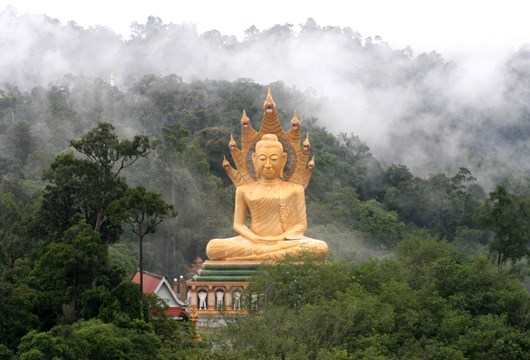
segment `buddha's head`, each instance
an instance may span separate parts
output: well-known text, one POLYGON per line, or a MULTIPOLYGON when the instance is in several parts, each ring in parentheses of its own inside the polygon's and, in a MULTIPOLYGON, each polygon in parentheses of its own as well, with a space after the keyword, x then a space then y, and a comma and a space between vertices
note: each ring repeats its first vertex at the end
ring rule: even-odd
POLYGON ((267 180, 271 180, 279 178, 283 175, 283 170, 287 162, 287 153, 284 152, 282 143, 278 140, 277 136, 273 134, 265 134, 256 144, 253 156, 253 163, 257 178, 263 178, 267 180))

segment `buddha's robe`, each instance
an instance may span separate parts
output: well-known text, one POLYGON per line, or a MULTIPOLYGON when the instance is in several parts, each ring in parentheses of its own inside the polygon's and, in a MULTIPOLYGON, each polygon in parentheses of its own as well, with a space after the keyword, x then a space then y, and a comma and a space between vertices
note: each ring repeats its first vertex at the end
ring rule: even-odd
POLYGON ((270 185, 255 183, 241 186, 236 191, 236 205, 235 214, 242 210, 237 208, 243 206, 250 216, 251 221, 250 230, 259 237, 277 236, 283 234, 287 234, 287 239, 281 240, 252 240, 240 235, 231 238, 210 240, 207 246, 207 255, 210 260, 277 260, 289 255, 299 255, 303 253, 308 253, 318 257, 325 257, 328 251, 327 244, 322 241, 302 236, 307 227, 306 211, 304 189, 301 185, 283 181, 282 182, 270 185))

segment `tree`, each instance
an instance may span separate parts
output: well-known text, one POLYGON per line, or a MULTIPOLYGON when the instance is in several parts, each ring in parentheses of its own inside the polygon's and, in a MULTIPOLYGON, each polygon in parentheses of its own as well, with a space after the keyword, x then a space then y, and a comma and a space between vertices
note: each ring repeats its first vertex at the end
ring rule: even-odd
POLYGON ((510 274, 496 271, 495 267, 484 258, 468 258, 460 254, 450 243, 422 238, 402 240, 395 257, 368 261, 358 264, 344 262, 310 263, 281 263, 263 268, 253 281, 249 291, 264 294, 263 310, 229 323, 225 342, 217 343, 248 358, 259 359, 457 359, 527 359, 530 346, 528 336, 530 308, 530 296, 520 282, 510 274))
POLYGON ((436 174, 425 179, 413 176, 405 166, 392 165, 385 172, 383 177, 385 185, 383 203, 388 209, 396 211, 404 222, 415 224, 420 227, 433 229, 443 237, 449 240, 453 240, 459 227, 466 226, 471 228, 476 227, 473 216, 483 198, 481 188, 475 183, 476 179, 472 175, 470 171, 465 168, 460 168, 458 172, 452 177, 442 174, 436 174))
POLYGON ((33 136, 31 133, 29 124, 25 122, 17 122, 12 128, 8 136, 8 140, 11 150, 13 157, 17 162, 17 166, 23 167, 26 165, 28 158, 35 149, 35 141, 33 136))
POLYGON ((3 360, 15 360, 14 354, 13 353, 9 348, 4 345, 0 344, 0 359, 3 360))
POLYGON ((0 346, 4 345, 12 349, 15 349, 22 336, 39 324, 36 316, 31 312, 34 305, 35 293, 36 292, 26 286, 16 286, 0 280, 0 314, 0 346))
POLYGON ((4 266, 11 269, 15 266, 15 261, 23 256, 27 255, 30 249, 30 243, 21 235, 24 230, 23 221, 25 213, 30 209, 16 200, 14 194, 8 192, 0 194, 0 272, 4 266))
POLYGON ((162 200, 160 194, 149 192, 143 187, 135 187, 127 190, 124 196, 112 204, 112 212, 115 218, 130 225, 134 234, 137 236, 139 245, 139 261, 140 283, 140 293, 143 298, 143 243, 144 239, 147 235, 155 233, 157 227, 165 218, 173 215, 174 211, 173 207, 162 200))
MULTIPOLYGON (((90 131, 79 140, 72 140, 71 144, 76 150, 82 154, 92 163, 96 165, 99 174, 102 178, 101 184, 105 185, 118 180, 122 170, 132 165, 140 158, 147 156, 151 147, 147 136, 136 136, 131 140, 119 140, 114 133, 114 128, 111 124, 105 123, 100 123, 96 128, 90 131)), ((105 212, 105 205, 109 204, 108 198, 111 197, 111 189, 105 187, 99 190, 102 191, 102 199, 101 203, 96 205, 95 231, 99 231, 102 225, 106 221, 105 212)))
POLYGON ((360 230, 370 234, 377 242, 381 246, 388 248, 395 246, 402 238, 406 228, 405 224, 399 221, 397 213, 393 211, 387 211, 375 200, 370 200, 365 202, 359 202, 358 207, 353 210, 356 215, 357 219, 356 227, 360 230))
POLYGON ((511 194, 502 186, 498 186, 494 192, 490 193, 489 197, 483 206, 479 215, 480 219, 484 226, 495 232, 495 237, 489 246, 490 254, 494 255, 496 259, 496 264, 500 268, 508 261, 516 262, 522 258, 530 254, 528 234, 530 234, 530 202, 528 199, 517 197, 511 194))
POLYGON ((98 233, 85 223, 81 223, 69 229, 60 241, 52 242, 45 247, 42 254, 37 260, 31 275, 34 286, 41 291, 40 296, 44 303, 48 303, 53 310, 44 315, 52 318, 47 320, 54 324, 53 316, 62 313, 63 317, 70 321, 77 319, 81 310, 81 300, 84 292, 96 286, 96 280, 107 270, 108 256, 106 245, 102 241, 98 233))
POLYGON ((135 320, 118 325, 105 323, 98 320, 81 321, 72 325, 58 326, 47 332, 32 331, 22 338, 18 351, 19 358, 26 360, 51 360, 56 359, 75 360, 103 359, 122 360, 128 359, 137 360, 152 358, 156 358, 159 351, 160 341, 153 331, 152 327, 141 321, 135 320))
POLYGON ((148 138, 144 136, 136 136, 131 140, 120 140, 114 132, 114 127, 106 123, 100 123, 96 128, 90 131, 80 139, 71 141, 72 147, 82 154, 84 158, 78 159, 72 154, 63 154, 58 156, 45 174, 45 179, 49 182, 44 191, 44 198, 41 214, 42 222, 46 224, 51 237, 58 237, 81 218, 97 232, 101 234, 103 239, 108 243, 116 240, 120 229, 118 224, 110 222, 107 211, 112 202, 118 199, 126 193, 127 185, 121 176, 123 170, 131 166, 139 159, 147 156, 151 147, 148 138))

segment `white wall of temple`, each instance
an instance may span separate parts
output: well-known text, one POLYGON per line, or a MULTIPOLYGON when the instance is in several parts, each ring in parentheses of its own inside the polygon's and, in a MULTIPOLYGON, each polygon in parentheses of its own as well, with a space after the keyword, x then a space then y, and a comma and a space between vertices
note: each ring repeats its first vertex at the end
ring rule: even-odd
POLYGON ((162 284, 156 294, 156 295, 164 301, 168 306, 173 307, 178 306, 178 305, 170 293, 169 289, 168 289, 166 284, 162 284))

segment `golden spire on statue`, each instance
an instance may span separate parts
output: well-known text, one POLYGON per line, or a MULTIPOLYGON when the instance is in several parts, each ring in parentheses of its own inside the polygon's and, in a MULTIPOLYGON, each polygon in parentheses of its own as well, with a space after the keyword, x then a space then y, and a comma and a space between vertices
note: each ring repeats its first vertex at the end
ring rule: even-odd
POLYGON ((291 127, 288 132, 284 132, 277 114, 276 106, 269 87, 266 99, 263 105, 264 112, 260 130, 257 132, 253 129, 249 119, 244 109, 241 120, 241 149, 237 147, 237 144, 232 135, 229 144, 230 151, 236 167, 235 170, 226 158, 223 161, 223 166, 227 174, 236 187, 257 181, 254 170, 250 153, 253 152, 256 144, 265 134, 275 134, 288 155, 287 170, 283 175, 283 180, 302 185, 306 188, 310 180, 315 161, 311 157, 310 143, 307 135, 302 145, 300 142, 300 132, 301 122, 296 112, 291 120, 291 127), (312 159, 312 166, 308 165, 312 159))
POLYGON ((234 217, 234 230, 239 234, 231 238, 210 240, 207 247, 207 254, 210 260, 253 261, 274 261, 289 255, 308 253, 321 258, 327 256, 328 248, 325 242, 304 236, 307 225, 304 189, 308 184, 315 165, 308 136, 300 143, 301 122, 296 112, 291 120, 291 129, 286 133, 282 128, 270 87, 263 105, 263 116, 260 130, 256 131, 252 126, 250 120, 244 110, 241 119, 241 149, 237 144, 232 134, 228 143, 235 169, 225 157, 222 165, 236 187, 236 193, 234 217), (246 214, 250 215, 250 226, 246 225, 246 214))

